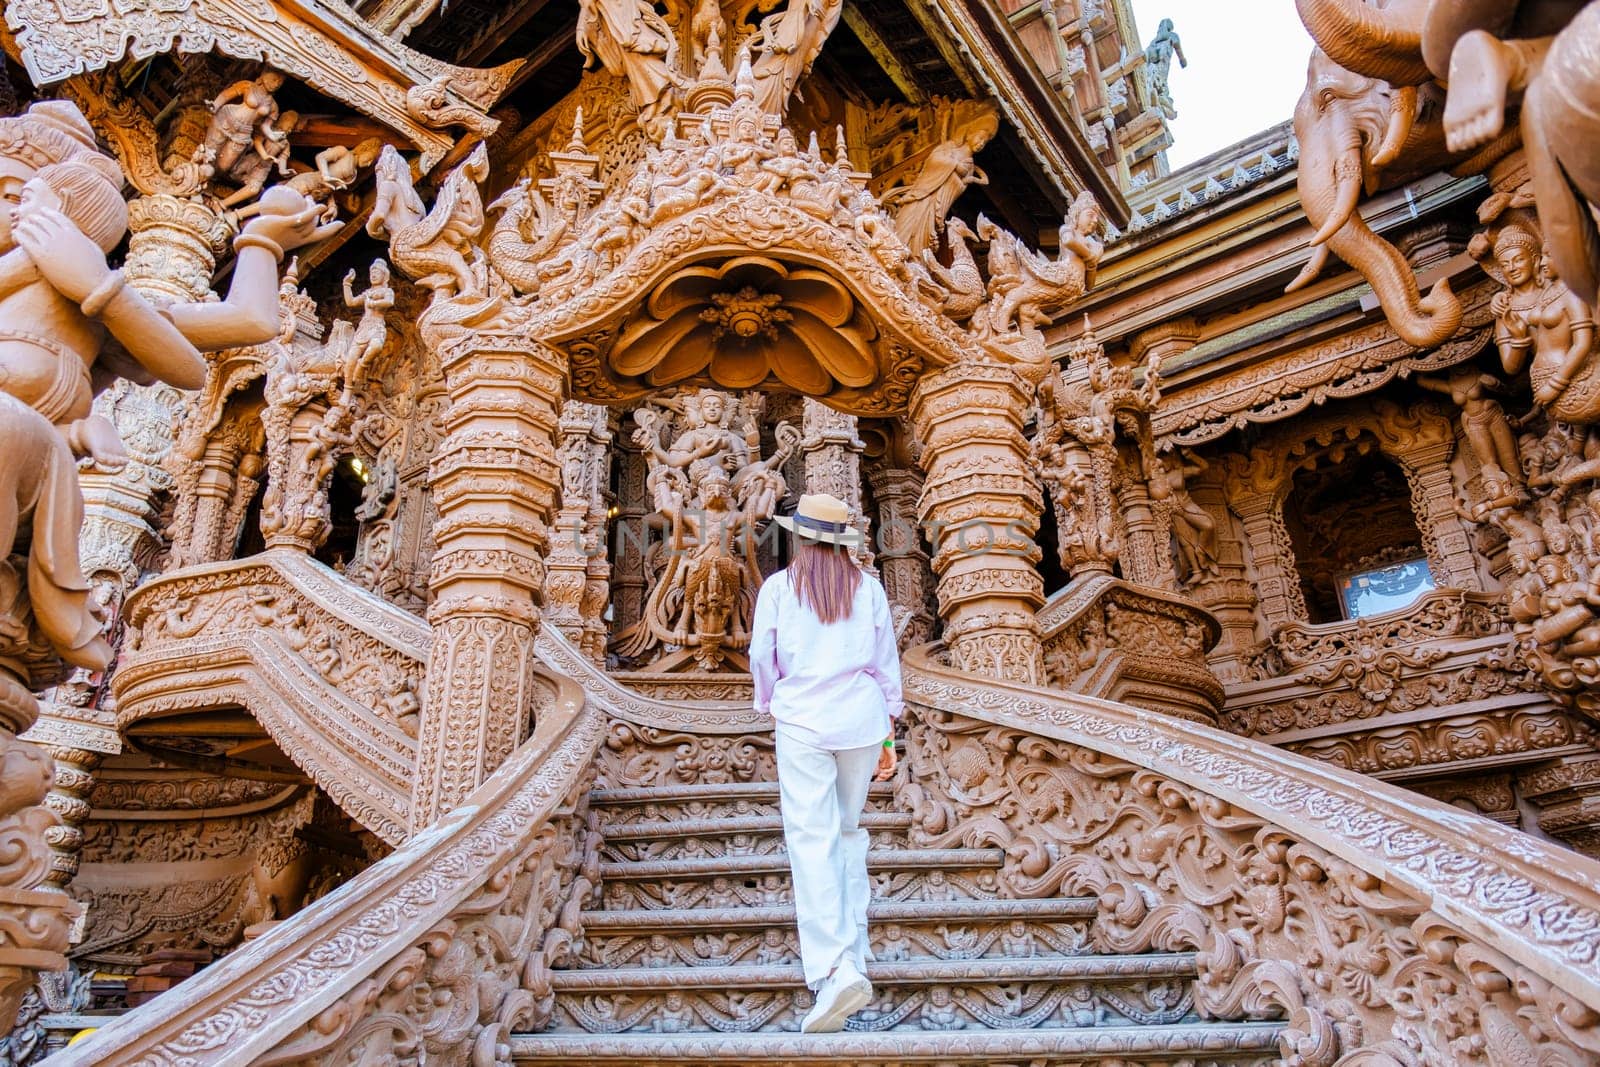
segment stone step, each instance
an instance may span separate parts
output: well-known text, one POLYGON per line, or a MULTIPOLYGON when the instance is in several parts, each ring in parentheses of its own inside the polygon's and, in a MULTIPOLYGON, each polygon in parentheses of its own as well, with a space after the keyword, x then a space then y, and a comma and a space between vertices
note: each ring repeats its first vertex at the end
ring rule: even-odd
MULTIPOLYGON (((850 1020, 849 1029, 863 1031, 1070 1028, 1118 1024, 1157 1025, 1191 1021, 1194 953, 1153 953, 1138 955, 1094 955, 1022 959, 922 960, 870 963, 867 972, 875 987, 872 1001, 850 1020)), ((555 971, 550 978, 557 995, 552 1029, 559 1031, 680 1033, 704 1029, 721 1033, 797 1030, 812 1001, 797 964, 712 967, 638 967, 555 971)))
MULTIPOLYGON (((766 854, 783 851, 783 829, 781 817, 776 814, 619 822, 602 824, 599 829, 605 839, 601 858, 618 861, 703 856, 766 854)), ((869 830, 874 847, 907 846, 906 832, 912 825, 912 817, 907 813, 868 811, 863 814, 860 825, 869 830)))
MULTIPOLYGON (((778 787, 775 781, 680 784, 595 789, 590 792, 590 807, 606 813, 616 813, 620 822, 625 811, 627 821, 665 821, 685 819, 764 815, 776 815, 778 811, 778 787)), ((893 810, 893 783, 872 783, 868 796, 868 811, 893 810)))
MULTIPOLYGON (((1089 930, 1098 908, 1094 898, 1062 898, 1038 900, 1011 900, 875 902, 869 908, 869 937, 878 960, 1008 958, 1082 954, 1089 951, 1089 930)), ((799 959, 793 907, 738 907, 670 910, 593 911, 583 913, 584 942, 578 960, 587 967, 657 966, 723 966, 742 963, 793 963, 799 959)))
POLYGON ((979 1067, 1024 1063, 1053 1067, 1093 1067, 1114 1062, 1125 1067, 1152 1065, 1265 1065, 1279 1062, 1277 1044, 1282 1023, 1194 1023, 1174 1025, 1041 1030, 1006 1029, 935 1032, 896 1031, 806 1035, 795 1033, 563 1034, 517 1034, 510 1041, 515 1063, 559 1063, 599 1067, 621 1067, 665 1063, 704 1067, 760 1064, 769 1067, 793 1067, 821 1063, 853 1064, 862 1067, 979 1067))
MULTIPOLYGON (((772 906, 793 901, 787 853, 704 858, 698 857, 599 864, 606 910, 772 906)), ((869 850, 868 867, 876 900, 926 900, 987 899, 997 896, 1000 888, 997 873, 1005 854, 998 849, 869 850)))

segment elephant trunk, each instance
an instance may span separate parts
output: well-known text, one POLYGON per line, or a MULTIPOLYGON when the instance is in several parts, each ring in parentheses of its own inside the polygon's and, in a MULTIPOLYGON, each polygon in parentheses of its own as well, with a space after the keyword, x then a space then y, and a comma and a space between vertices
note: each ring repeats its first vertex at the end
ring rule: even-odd
POLYGON ((1295 0, 1302 21, 1318 46, 1339 65, 1356 73, 1400 86, 1419 85, 1430 80, 1433 76, 1422 57, 1422 30, 1426 4, 1413 0, 1398 0, 1387 9, 1373 7, 1360 0, 1295 0))
POLYGON ((1421 297, 1414 272, 1398 249, 1374 233, 1358 215, 1328 241, 1330 249, 1361 273, 1373 288, 1391 327, 1401 339, 1418 348, 1433 348, 1457 333, 1463 317, 1462 305, 1445 279, 1440 279, 1426 297, 1421 297))

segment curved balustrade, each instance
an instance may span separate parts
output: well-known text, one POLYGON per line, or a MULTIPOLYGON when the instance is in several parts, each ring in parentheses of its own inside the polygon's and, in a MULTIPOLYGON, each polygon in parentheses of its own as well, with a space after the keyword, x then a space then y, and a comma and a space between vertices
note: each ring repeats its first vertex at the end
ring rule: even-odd
POLYGON ((156 999, 50 1059, 63 1067, 114 1062, 141 1067, 237 1063, 278 1064, 311 1060, 342 1063, 469 1062, 494 1063, 513 1031, 542 1027, 553 1000, 548 970, 565 959, 576 937, 578 909, 597 881, 594 837, 585 826, 594 755, 604 735, 604 712, 567 679, 544 675, 534 735, 457 808, 351 881, 188 981, 179 995, 156 999))
POLYGON ((1078 893, 1098 897, 1097 948, 1121 951, 1198 949, 1201 975, 1196 1004, 1213 1019, 1286 1017, 1283 1056, 1306 1067, 1359 1062, 1365 1067, 1403 1067, 1414 1064, 1592 1064, 1600 1054, 1600 864, 1504 826, 1389 785, 1207 727, 1100 700, 974 677, 940 665, 925 647, 907 656, 906 691, 911 721, 911 772, 899 789, 915 818, 914 840, 926 847, 1003 847, 1005 892, 1020 898, 1078 893))
POLYGON ((294 551, 270 551, 249 559, 188 568, 153 580, 130 596, 124 614, 138 635, 125 652, 114 682, 120 727, 135 734, 161 719, 234 707, 246 709, 288 758, 356 820, 394 845, 407 835, 411 777, 416 759, 414 714, 428 646, 427 624, 349 583, 332 571, 294 551))
MULTIPOLYGON (((298 552, 271 550, 249 559, 192 567, 153 580, 130 597, 125 611, 139 638, 125 654, 114 681, 123 730, 189 713, 236 707, 247 710, 291 761, 361 824, 395 845, 408 833, 411 775, 416 760, 415 717, 431 632, 426 622, 351 583, 338 573, 298 552)), ((771 721, 745 704, 678 701, 649 697, 620 684, 577 650, 557 628, 544 627, 535 652, 552 671, 574 680, 610 713, 602 784, 648 784, 674 780, 751 780, 771 771, 771 721)))

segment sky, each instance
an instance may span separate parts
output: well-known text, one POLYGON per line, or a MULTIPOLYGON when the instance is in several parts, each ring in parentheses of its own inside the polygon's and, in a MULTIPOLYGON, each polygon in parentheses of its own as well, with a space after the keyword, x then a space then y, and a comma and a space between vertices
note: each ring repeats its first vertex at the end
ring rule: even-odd
POLYGON ((1304 82, 1311 42, 1297 16, 1293 0, 1131 0, 1143 45, 1151 41, 1162 18, 1172 18, 1189 65, 1185 70, 1174 60, 1169 85, 1179 117, 1172 124, 1176 142, 1167 155, 1173 170, 1291 117, 1304 82))

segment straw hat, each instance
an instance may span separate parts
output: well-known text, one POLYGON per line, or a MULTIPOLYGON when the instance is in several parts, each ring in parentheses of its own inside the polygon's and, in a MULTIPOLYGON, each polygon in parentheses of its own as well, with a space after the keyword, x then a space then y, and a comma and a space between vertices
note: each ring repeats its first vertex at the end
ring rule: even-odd
POLYGON ((849 524, 849 508, 844 502, 829 494, 807 494, 801 496, 795 514, 791 516, 775 516, 775 522, 799 537, 835 544, 854 544, 859 538, 858 532, 849 524))

